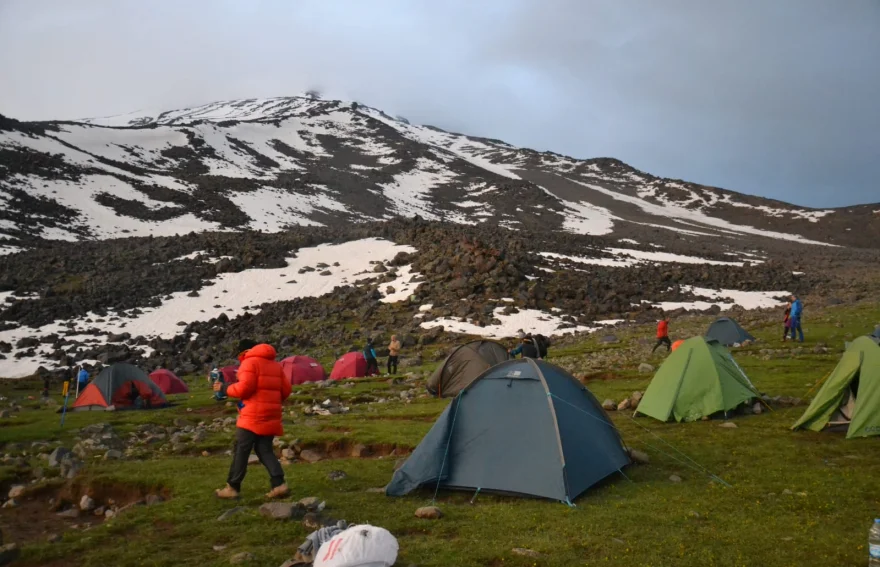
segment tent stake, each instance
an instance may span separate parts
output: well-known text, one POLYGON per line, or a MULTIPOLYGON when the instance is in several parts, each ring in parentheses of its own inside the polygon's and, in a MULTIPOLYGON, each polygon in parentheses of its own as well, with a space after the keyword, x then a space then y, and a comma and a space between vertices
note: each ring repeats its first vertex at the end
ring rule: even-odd
POLYGON ((475 501, 481 490, 482 489, 478 487, 472 498, 469 503, 469 504, 473 505, 475 501))

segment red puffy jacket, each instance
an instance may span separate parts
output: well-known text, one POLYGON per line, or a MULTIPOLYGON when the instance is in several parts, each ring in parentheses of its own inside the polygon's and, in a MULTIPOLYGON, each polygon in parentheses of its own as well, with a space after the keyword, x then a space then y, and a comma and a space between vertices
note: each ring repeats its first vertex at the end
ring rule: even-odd
POLYGON ((668 337, 668 321, 664 320, 658 321, 657 332, 657 339, 668 337))
POLYGON ((285 378, 281 364, 275 361, 276 351, 270 344, 260 344, 242 353, 239 357, 241 363, 237 374, 238 382, 229 386, 226 391, 227 395, 242 400, 242 405, 237 422, 237 427, 248 430, 258 435, 266 435, 279 436, 283 434, 282 419, 282 402, 291 394, 291 385, 289 380, 285 378))

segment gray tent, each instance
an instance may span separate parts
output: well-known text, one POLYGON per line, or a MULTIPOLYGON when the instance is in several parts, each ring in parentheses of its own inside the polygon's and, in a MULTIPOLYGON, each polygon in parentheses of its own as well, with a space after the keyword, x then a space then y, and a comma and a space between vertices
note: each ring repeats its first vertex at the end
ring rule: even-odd
POLYGON ((562 369, 541 360, 517 359, 494 366, 461 392, 450 404, 402 467, 395 472, 385 494, 392 496, 405 495, 422 486, 477 490, 539 497, 570 502, 591 486, 630 463, 618 432, 596 399, 583 385, 562 369))
POLYGON ((712 323, 706 333, 705 338, 714 340, 728 347, 737 344, 741 344, 745 341, 755 341, 755 338, 740 326, 735 320, 725 317, 718 319, 712 323))
POLYGON ((440 397, 453 397, 470 384, 481 374, 493 366, 509 359, 508 351, 501 344, 491 341, 479 340, 464 344, 456 348, 433 373, 427 384, 428 391, 433 395, 440 397))

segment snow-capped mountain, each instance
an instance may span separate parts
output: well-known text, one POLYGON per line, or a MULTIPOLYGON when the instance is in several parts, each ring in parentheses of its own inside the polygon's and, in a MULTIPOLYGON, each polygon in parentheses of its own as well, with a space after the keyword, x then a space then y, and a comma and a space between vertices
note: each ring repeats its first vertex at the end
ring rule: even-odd
POLYGON ((0 116, 0 249, 10 253, 40 240, 74 240, 248 229, 272 232, 291 226, 329 226, 410 216, 469 225, 491 223, 513 229, 584 234, 657 241, 673 238, 764 239, 810 244, 876 247, 880 237, 880 206, 815 210, 650 175, 608 158, 582 160, 516 147, 500 141, 450 133, 428 126, 416 126, 359 103, 322 100, 304 96, 219 102, 182 110, 87 119, 76 122, 20 122, 0 116))

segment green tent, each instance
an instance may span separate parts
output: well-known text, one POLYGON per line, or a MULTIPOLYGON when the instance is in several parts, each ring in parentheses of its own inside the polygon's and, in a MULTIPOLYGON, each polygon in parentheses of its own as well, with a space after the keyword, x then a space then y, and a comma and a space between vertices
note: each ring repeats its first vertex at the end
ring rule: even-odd
POLYGON ((880 435, 880 348, 870 337, 864 336, 853 341, 825 382, 803 415, 791 429, 803 428, 818 431, 828 428, 845 427, 847 431, 846 438, 863 437, 880 435))
POLYGON ((665 422, 673 418, 677 421, 693 421, 721 412, 727 412, 752 399, 760 396, 745 374, 736 363, 726 348, 717 341, 700 337, 694 337, 685 341, 668 356, 653 378, 637 408, 637 412, 665 422))

